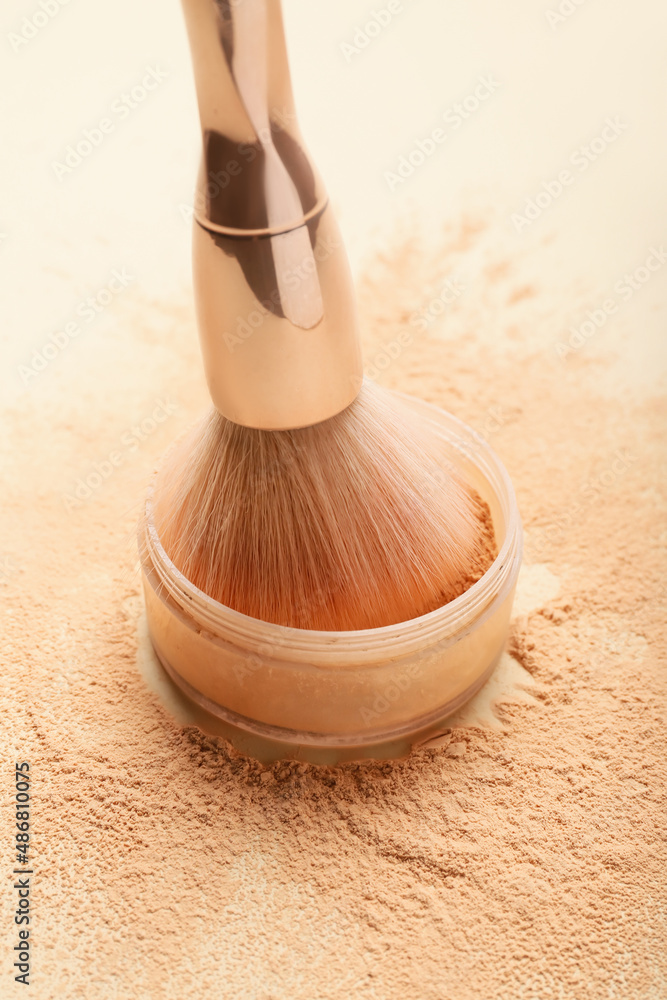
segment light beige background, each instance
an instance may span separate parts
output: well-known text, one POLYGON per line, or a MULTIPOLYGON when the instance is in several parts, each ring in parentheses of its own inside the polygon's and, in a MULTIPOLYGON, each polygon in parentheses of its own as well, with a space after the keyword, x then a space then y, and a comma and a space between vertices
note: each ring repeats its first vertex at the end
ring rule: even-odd
MULTIPOLYGON (((367 318, 370 362, 397 336, 404 317, 430 303, 452 268, 462 267, 467 292, 404 354, 385 378, 402 389, 427 393, 491 437, 514 478, 528 530, 507 682, 514 690, 496 730, 488 726, 491 698, 509 695, 497 678, 464 718, 452 742, 396 765, 349 770, 335 776, 289 770, 274 776, 232 759, 174 725, 145 684, 158 686, 153 662, 137 664, 137 623, 142 619, 132 534, 146 479, 162 451, 206 405, 190 300, 189 206, 199 150, 196 108, 183 22, 176 0, 72 0, 15 52, 8 37, 39 9, 37 0, 5 1, 0 12, 0 460, 8 486, 3 487, 0 556, 3 759, 29 754, 38 762, 35 996, 41 1000, 658 1000, 665 994, 658 642, 664 645, 656 474, 664 469, 654 395, 664 387, 667 263, 565 364, 554 348, 614 291, 614 285, 667 241, 665 6, 655 1, 585 0, 553 27, 545 16, 570 0, 403 0, 405 10, 348 62, 341 48, 382 4, 349 0, 284 0, 295 91, 305 134, 338 210, 367 318), (383 175, 489 74, 500 84, 478 111, 395 193, 383 175), (510 220, 611 117, 627 126, 598 159, 523 233, 510 220), (72 173, 59 182, 51 165, 154 66, 168 77, 72 173), (93 322, 37 376, 20 377, 53 335, 120 269, 133 280, 93 322), (123 466, 78 508, 63 505, 78 478, 121 447, 123 466), (437 247, 443 225, 451 226, 443 260, 405 249, 395 230, 431 235, 437 247), (171 409, 140 444, 131 428, 155 413, 159 398, 171 409), (582 503, 582 485, 611 473, 611 486, 582 503), (631 454, 629 472, 609 473, 617 448, 631 454), (538 685, 532 695, 517 691, 530 668, 538 685), (388 247, 386 271, 376 253, 388 247)), ((8 891, 1 906, 3 944, 13 945, 8 891)), ((2 841, 7 862, 12 827, 2 807, 2 841)), ((14 995, 4 966, 0 995, 14 995)))
MULTIPOLYGON (((642 262, 651 247, 665 238, 667 214, 664 143, 667 102, 664 61, 667 9, 653 0, 586 0, 561 22, 551 26, 546 12, 558 10, 557 2, 405 0, 389 25, 353 57, 342 51, 382 2, 286 0, 285 11, 295 90, 303 130, 337 207, 354 266, 377 240, 415 207, 427 223, 447 218, 472 205, 495 205, 499 229, 509 245, 531 245, 558 229, 558 246, 543 247, 536 266, 560 271, 564 287, 575 277, 604 289, 642 262), (471 93, 480 77, 491 74, 500 87, 409 181, 391 192, 383 174, 440 122, 444 111, 471 93), (529 229, 518 236, 509 218, 567 164, 577 147, 598 135, 610 115, 628 125, 622 134, 529 229)), ((177 2, 72 0, 15 53, 9 36, 39 9, 36 3, 10 1, 0 12, 2 145, 0 223, 3 364, 2 397, 25 391, 16 368, 68 318, 82 298, 104 286, 112 269, 125 266, 137 279, 122 298, 180 290, 189 283, 189 232, 181 208, 190 204, 198 151, 195 99, 181 12, 177 2), (58 181, 51 166, 133 86, 154 65, 169 75, 124 121, 115 116, 115 131, 70 175, 58 181)), ((635 374, 653 378, 659 333, 654 305, 664 300, 667 267, 630 304, 629 326, 636 316, 642 331, 625 361, 635 374)), ((85 334, 91 344, 103 338, 107 314, 85 334)))

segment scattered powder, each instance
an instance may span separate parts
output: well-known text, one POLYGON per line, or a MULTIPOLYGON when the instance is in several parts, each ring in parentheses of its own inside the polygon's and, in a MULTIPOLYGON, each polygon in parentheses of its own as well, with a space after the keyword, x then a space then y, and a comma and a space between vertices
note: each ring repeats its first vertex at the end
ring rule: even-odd
MULTIPOLYGON (((467 566, 467 572, 457 588, 454 596, 458 596, 467 590, 482 577, 498 554, 498 551, 490 508, 473 489, 472 496, 478 524, 478 540, 471 559, 467 566)), ((449 595, 443 593, 440 597, 444 599, 436 606, 441 606, 449 595)))
MULTIPOLYGON (((490 686, 496 710, 480 697, 451 720, 451 731, 403 761, 350 764, 333 771, 283 762, 266 771, 192 726, 179 726, 146 684, 136 664, 141 604, 133 532, 148 474, 170 441, 204 408, 191 312, 143 304, 120 325, 106 355, 86 357, 86 372, 63 365, 60 382, 44 380, 8 418, 15 431, 0 445, 7 479, 3 574, 5 760, 30 759, 34 783, 34 997, 126 1000, 198 998, 272 1000, 445 1000, 600 1000, 614 997, 651 1000, 667 996, 665 894, 664 504, 654 485, 664 474, 662 403, 619 388, 606 393, 615 358, 581 352, 561 361, 541 332, 563 322, 558 293, 527 280, 528 258, 507 259, 478 220, 448 231, 434 252, 406 239, 369 265, 360 290, 369 365, 398 336, 433 288, 470 255, 482 261, 477 287, 462 295, 382 372, 382 382, 437 403, 478 428, 504 459, 515 485, 527 532, 526 561, 505 664, 490 686), (180 407, 81 507, 67 512, 62 497, 167 387, 180 407), (150 331, 160 324, 162 346, 157 355, 150 331)), ((3 810, 4 843, 10 844, 9 810, 3 810)), ((16 944, 6 911, 6 948, 16 944)))

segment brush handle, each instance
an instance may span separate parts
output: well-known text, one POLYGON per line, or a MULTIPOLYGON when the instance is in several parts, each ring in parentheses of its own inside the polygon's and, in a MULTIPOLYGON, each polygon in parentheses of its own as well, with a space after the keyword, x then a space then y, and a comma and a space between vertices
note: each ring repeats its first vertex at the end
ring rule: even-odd
POLYGON ((203 142, 203 153, 194 213, 202 226, 231 235, 261 235, 295 228, 326 206, 327 194, 300 135, 292 92, 280 3, 275 0, 183 0, 193 63, 203 142))
POLYGON ((233 422, 262 429, 284 429, 315 424, 343 410, 355 397, 363 380, 354 295, 346 254, 322 181, 306 150, 296 118, 287 57, 280 0, 182 0, 192 53, 202 135, 202 159, 194 204, 193 265, 198 324, 209 388, 215 407, 233 422))

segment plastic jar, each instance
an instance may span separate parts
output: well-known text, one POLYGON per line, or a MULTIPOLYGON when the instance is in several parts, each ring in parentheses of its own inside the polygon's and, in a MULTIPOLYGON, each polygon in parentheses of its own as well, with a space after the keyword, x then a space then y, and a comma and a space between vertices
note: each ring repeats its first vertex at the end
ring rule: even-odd
POLYGON ((522 553, 522 528, 513 488, 504 467, 483 438, 450 414, 412 397, 401 396, 439 433, 445 453, 490 507, 499 554, 482 578, 454 601, 416 619, 380 628, 342 632, 312 631, 281 626, 248 617, 214 601, 191 584, 176 568, 162 547, 154 523, 151 494, 138 534, 149 633, 159 661, 184 694, 217 719, 218 730, 239 750, 264 761, 287 758, 330 764, 349 759, 398 757, 409 753, 412 746, 438 734, 448 716, 475 694, 491 674, 503 651, 522 553))

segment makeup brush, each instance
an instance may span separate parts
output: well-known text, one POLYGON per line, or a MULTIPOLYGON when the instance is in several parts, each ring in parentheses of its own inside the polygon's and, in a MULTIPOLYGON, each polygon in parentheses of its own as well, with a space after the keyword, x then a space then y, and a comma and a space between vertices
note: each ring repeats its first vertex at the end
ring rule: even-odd
POLYGON ((488 509, 457 473, 430 424, 392 394, 363 379, 355 301, 346 253, 321 180, 305 150, 295 116, 279 0, 183 0, 193 59, 204 149, 194 211, 193 267, 198 326, 213 411, 170 451, 155 478, 155 521, 162 545, 176 567, 196 586, 217 601, 254 618, 302 629, 353 630, 378 627, 415 618, 453 600, 482 575, 496 554, 488 509))

